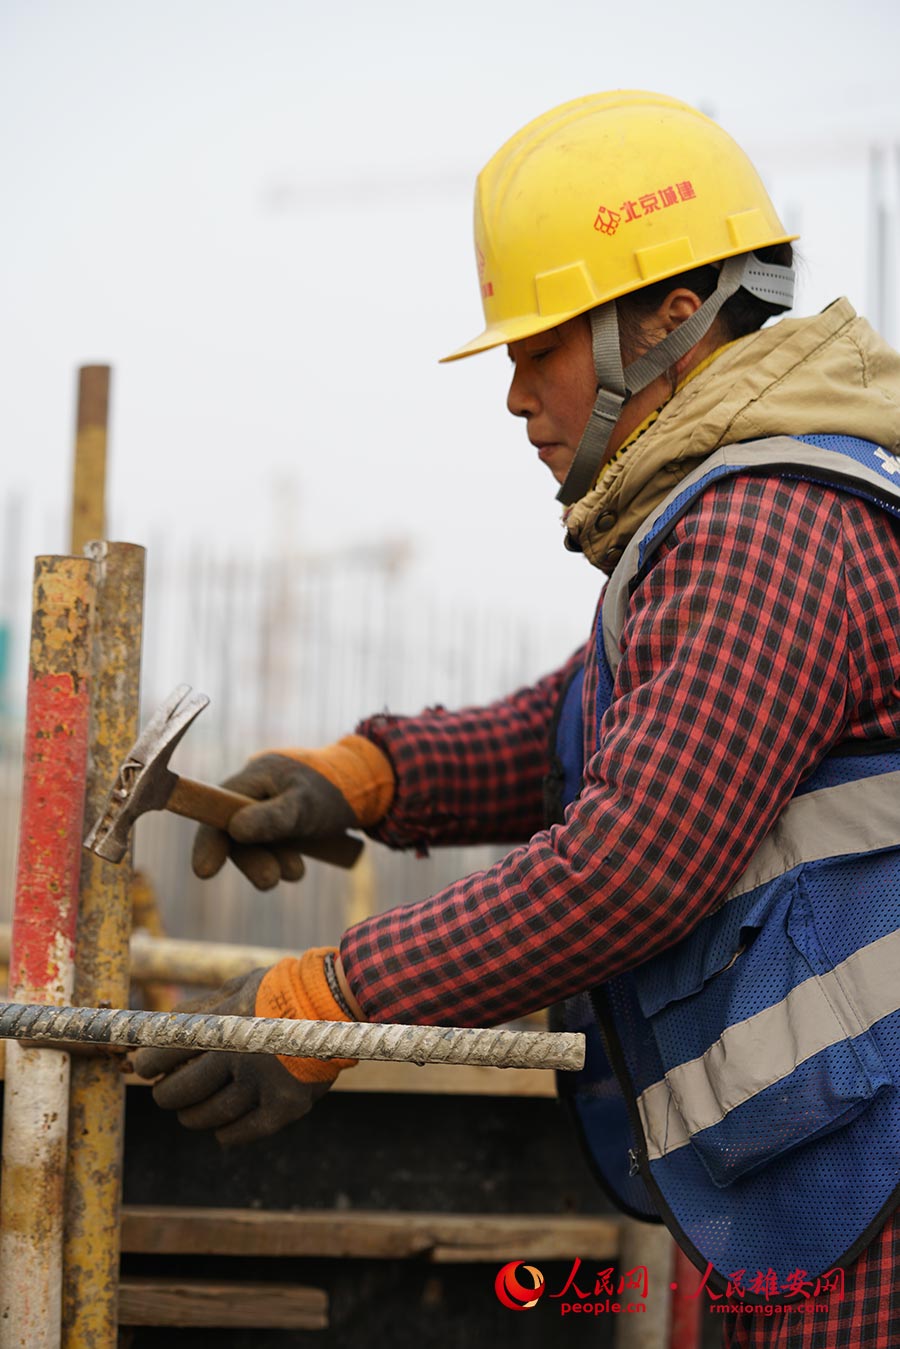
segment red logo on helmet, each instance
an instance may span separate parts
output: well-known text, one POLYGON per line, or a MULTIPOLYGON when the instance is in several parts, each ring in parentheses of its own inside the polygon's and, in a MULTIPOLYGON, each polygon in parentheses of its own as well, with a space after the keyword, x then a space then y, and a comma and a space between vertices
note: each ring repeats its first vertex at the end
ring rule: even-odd
POLYGON ((481 284, 481 293, 483 298, 488 298, 492 296, 494 292, 492 282, 484 280, 486 264, 485 256, 479 246, 476 244, 476 252, 479 277, 481 284))
POLYGON ((594 224, 594 229, 608 235, 613 235, 617 230, 621 217, 620 213, 602 205, 598 207, 597 215, 594 224))
POLYGON ((513 1261, 502 1267, 498 1272, 494 1284, 496 1296, 503 1305, 512 1310, 524 1310, 534 1308, 545 1290, 545 1280, 543 1274, 536 1267, 513 1261), (519 1271, 524 1271, 532 1280, 531 1284, 520 1282, 519 1271))

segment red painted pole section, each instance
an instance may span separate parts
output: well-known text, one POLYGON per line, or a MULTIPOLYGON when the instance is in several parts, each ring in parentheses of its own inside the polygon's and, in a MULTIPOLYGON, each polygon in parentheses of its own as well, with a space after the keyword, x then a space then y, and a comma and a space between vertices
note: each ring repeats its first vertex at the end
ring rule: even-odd
POLYGON ((701 1290, 702 1280, 701 1274, 683 1252, 676 1245, 672 1279, 672 1292, 669 1349, 701 1349, 701 1318, 706 1302, 701 1290))
POLYGON ((9 980, 11 996, 60 1003, 70 991, 77 909, 90 711, 91 622, 94 600, 94 563, 88 558, 40 557, 35 560, 32 627, 23 770, 23 788, 9 980))
MULTIPOLYGON (((74 954, 90 712, 91 628, 95 601, 94 562, 79 557, 36 558, 23 774, 23 789, 10 966, 10 997, 60 1005, 70 1000, 74 979, 74 954)), ((7 1054, 3 1125, 2 1184, 0 1188, 0 1349, 55 1349, 60 1341, 63 1188, 68 1120, 69 1055, 18 1046, 7 1054)))

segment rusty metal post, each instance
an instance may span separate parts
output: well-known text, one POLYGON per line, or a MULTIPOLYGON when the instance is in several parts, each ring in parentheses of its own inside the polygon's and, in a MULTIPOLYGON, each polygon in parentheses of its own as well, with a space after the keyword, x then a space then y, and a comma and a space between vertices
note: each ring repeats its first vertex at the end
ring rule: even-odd
MULTIPOLYGON (((20 833, 10 969, 11 995, 58 1006, 72 999, 73 960, 90 710, 90 657, 95 567, 89 559, 39 556, 35 564, 20 833)), ((60 1343, 63 1189, 68 1111, 69 1055, 10 1045, 6 1063, 2 1176, 0 1191, 0 1348, 52 1349, 60 1343)))
MULTIPOLYGON (((71 1069, 70 1134, 66 1182, 63 1305, 63 1345, 68 1349, 113 1349, 116 1344, 124 1084, 117 1064, 106 1060, 76 1059, 71 1069)), ((88 544, 97 572, 97 606, 92 653, 91 757, 84 818, 92 822, 101 808, 110 782, 137 735, 143 600, 144 549, 128 543, 88 544)), ((82 860, 74 1000, 82 1005, 127 1008, 129 987, 129 941, 131 922, 130 861, 115 866, 84 850, 82 860)))
POLYGON ((110 374, 109 365, 81 366, 79 373, 71 529, 71 552, 80 555, 88 541, 105 538, 105 496, 110 374))

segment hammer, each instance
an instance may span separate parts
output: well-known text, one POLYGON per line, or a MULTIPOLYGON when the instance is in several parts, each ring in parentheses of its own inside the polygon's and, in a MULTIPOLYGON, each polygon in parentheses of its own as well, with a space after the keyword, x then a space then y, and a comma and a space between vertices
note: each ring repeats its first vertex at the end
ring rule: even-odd
MULTIPOLYGON (((232 816, 242 807, 254 803, 254 799, 224 788, 182 778, 167 767, 171 755, 192 722, 209 703, 209 697, 182 684, 176 688, 152 716, 119 769, 101 815, 84 840, 84 846, 110 862, 120 862, 125 854, 134 821, 147 811, 165 809, 182 816, 227 831, 232 816)), ((323 840, 296 842, 295 846, 305 855, 346 868, 353 866, 362 850, 363 842, 347 834, 323 840)))

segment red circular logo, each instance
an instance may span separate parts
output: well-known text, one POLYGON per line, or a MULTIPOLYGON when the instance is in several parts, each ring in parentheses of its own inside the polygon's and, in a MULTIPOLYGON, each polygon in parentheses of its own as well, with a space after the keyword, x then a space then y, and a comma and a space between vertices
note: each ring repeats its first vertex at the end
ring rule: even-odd
POLYGON ((524 1310, 533 1308, 541 1297, 545 1286, 544 1276, 536 1267, 516 1261, 507 1264, 500 1269, 495 1280, 495 1293, 501 1303, 508 1308, 514 1310, 524 1310), (519 1271, 523 1271, 531 1278, 531 1283, 521 1281, 519 1271))

